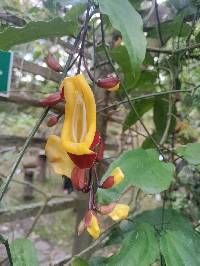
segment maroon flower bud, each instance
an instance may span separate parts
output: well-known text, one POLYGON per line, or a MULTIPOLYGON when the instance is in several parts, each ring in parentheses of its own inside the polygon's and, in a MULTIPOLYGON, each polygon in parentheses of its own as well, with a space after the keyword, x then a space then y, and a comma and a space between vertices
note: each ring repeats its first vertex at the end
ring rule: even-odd
POLYGON ((116 203, 112 203, 108 205, 102 205, 97 207, 99 208, 97 208, 100 213, 105 215, 111 213, 109 212, 113 212, 112 211, 116 205, 116 203))
POLYGON ((55 105, 61 101, 63 100, 63 94, 62 90, 57 92, 56 92, 53 94, 52 94, 49 96, 40 100, 39 99, 39 103, 42 105, 40 106, 51 107, 55 105))
POLYGON ((48 67, 57 72, 62 72, 63 70, 63 69, 56 58, 52 55, 49 53, 47 57, 46 57, 44 61, 45 61, 45 62, 48 66, 48 67))
POLYGON ((54 115, 53 115, 48 119, 47 124, 48 127, 52 127, 57 124, 59 119, 58 116, 54 115))
POLYGON ((86 182, 85 169, 81 169, 77 167, 74 167, 73 171, 72 169, 71 180, 72 184, 74 188, 75 189, 79 191, 83 190, 87 184, 86 182))
POLYGON ((112 187, 115 183, 114 180, 114 176, 108 176, 105 181, 104 181, 100 187, 104 189, 108 189, 112 187))
POLYGON ((112 77, 108 77, 103 79, 99 79, 96 83, 98 87, 106 89, 113 91, 118 90, 120 81, 118 77, 116 77, 110 76, 112 77))

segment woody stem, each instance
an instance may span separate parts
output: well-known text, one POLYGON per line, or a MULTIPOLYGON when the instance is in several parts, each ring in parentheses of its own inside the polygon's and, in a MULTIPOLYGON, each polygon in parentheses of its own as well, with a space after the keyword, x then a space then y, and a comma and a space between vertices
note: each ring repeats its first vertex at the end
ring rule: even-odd
POLYGON ((88 208, 89 210, 93 210, 94 208, 95 203, 94 200, 94 183, 92 173, 92 167, 89 171, 89 201, 88 208))

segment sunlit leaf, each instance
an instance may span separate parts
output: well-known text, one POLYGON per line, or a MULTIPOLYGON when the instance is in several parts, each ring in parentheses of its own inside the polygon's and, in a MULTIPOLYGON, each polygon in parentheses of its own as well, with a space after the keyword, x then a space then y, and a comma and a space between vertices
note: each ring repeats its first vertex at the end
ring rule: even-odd
POLYGON ((109 169, 107 170, 102 179, 103 180, 111 174, 112 170, 116 167, 120 167, 124 173, 125 177, 124 181, 111 189, 98 189, 98 195, 100 202, 111 202, 119 198, 122 192, 128 187, 132 185, 133 186, 140 188, 145 192, 151 194, 158 193, 168 188, 172 180, 174 168, 173 164, 169 163, 165 163, 159 160, 159 156, 157 152, 153 149, 147 150, 139 149, 135 149, 124 153, 110 165, 109 169))
MULTIPOLYGON (((143 100, 139 100, 134 103, 136 110, 140 117, 141 117, 147 112, 151 109, 153 108, 154 100, 155 99, 141 99, 143 100)), ((123 128, 125 130, 132 126, 133 125, 138 121, 138 118, 133 110, 131 110, 127 116, 124 123, 123 128)))

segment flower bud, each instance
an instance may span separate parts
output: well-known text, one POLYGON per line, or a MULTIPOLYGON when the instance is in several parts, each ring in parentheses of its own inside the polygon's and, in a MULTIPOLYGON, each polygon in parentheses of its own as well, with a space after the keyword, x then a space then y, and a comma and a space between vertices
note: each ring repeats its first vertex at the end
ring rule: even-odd
POLYGON ((51 107, 55 105, 61 101, 63 100, 63 92, 61 91, 57 91, 59 92, 56 92, 47 97, 40 100, 39 99, 39 104, 40 102, 41 106, 48 107, 46 106, 51 107))
POLYGON ((97 217, 95 213, 94 212, 94 211, 89 210, 86 215, 85 218, 85 222, 88 233, 95 239, 97 239, 99 237, 100 233, 100 229, 97 217))
POLYGON ((100 187, 104 189, 108 189, 112 187, 114 184, 114 176, 108 176, 105 181, 104 181, 100 187))
POLYGON ((77 167, 74 167, 71 174, 71 181, 74 188, 79 191, 83 190, 86 185, 87 185, 86 180, 85 173, 85 169, 81 169, 77 167))
POLYGON ((129 206, 125 204, 116 204, 114 208, 108 215, 109 216, 115 221, 122 220, 122 219, 126 219, 128 216, 129 210, 129 206))
POLYGON ((98 206, 98 210, 101 214, 105 215, 111 213, 115 207, 116 205, 116 203, 112 203, 108 205, 104 205, 98 206))
POLYGON ((51 54, 49 53, 45 59, 46 60, 44 60, 48 67, 57 72, 62 72, 63 70, 63 69, 56 58, 51 54))
POLYGON ((98 87, 106 89, 110 91, 115 91, 119 89, 119 87, 120 81, 118 77, 116 77, 110 76, 112 77, 108 77, 104 79, 99 79, 96 83, 98 87))
POLYGON ((59 119, 58 120, 58 116, 54 115, 53 115, 48 119, 47 124, 48 127, 52 127, 57 124, 59 119))
POLYGON ((118 184, 124 179, 124 175, 120 168, 121 167, 116 167, 111 173, 111 175, 107 177, 105 181, 104 181, 100 187, 104 189, 107 189, 112 187, 118 184))

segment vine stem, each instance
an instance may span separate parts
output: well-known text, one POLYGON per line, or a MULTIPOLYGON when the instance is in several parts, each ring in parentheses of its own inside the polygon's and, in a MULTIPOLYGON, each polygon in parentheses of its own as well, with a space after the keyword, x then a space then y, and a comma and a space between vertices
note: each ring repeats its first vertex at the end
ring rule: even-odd
POLYGON ((9 244, 8 239, 5 239, 1 234, 0 236, 0 243, 1 243, 5 246, 8 257, 9 262, 10 266, 13 266, 13 262, 11 253, 9 244))
MULTIPOLYGON (((197 85, 199 86, 189 90, 172 90, 164 92, 158 92, 150 94, 138 96, 139 97, 129 98, 130 101, 134 101, 138 100, 143 99, 154 97, 160 96, 162 95, 173 94, 179 92, 186 93, 190 93, 194 91, 195 90, 200 87, 200 85, 197 85)), ((97 111, 97 113, 102 112, 105 110, 110 109, 117 107, 122 104, 125 104, 129 101, 127 100, 122 100, 124 101, 120 101, 116 103, 105 107, 97 111)))

